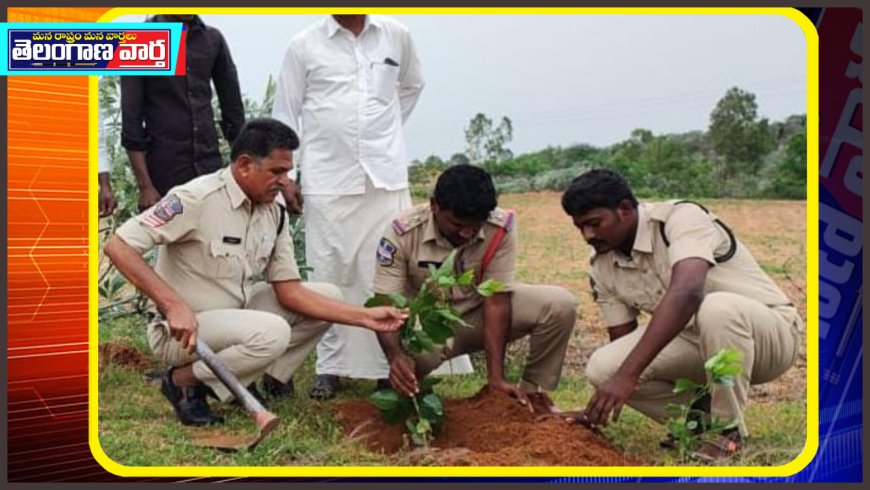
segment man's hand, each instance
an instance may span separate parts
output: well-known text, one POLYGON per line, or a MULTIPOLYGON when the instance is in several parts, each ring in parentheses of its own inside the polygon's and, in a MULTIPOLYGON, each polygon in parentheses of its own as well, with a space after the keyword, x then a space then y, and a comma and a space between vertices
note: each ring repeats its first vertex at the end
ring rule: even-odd
POLYGON ((586 420, 591 424, 595 426, 606 426, 612 412, 612 421, 617 421, 623 406, 633 392, 637 383, 637 379, 617 372, 606 382, 596 389, 595 393, 588 403, 584 411, 586 415, 586 420))
POLYGON ((117 201, 113 193, 110 182, 108 172, 101 172, 99 175, 99 194, 98 199, 99 217, 105 217, 111 215, 117 207, 117 201))
POLYGON ((389 380, 394 389, 405 396, 412 397, 419 392, 419 384, 416 377, 415 370, 415 362, 413 358, 403 353, 395 356, 390 361, 390 367, 389 380))
POLYGON ((165 310, 164 316, 172 337, 176 340, 181 343, 183 348, 191 355, 195 352, 196 347, 198 324, 195 314, 191 308, 185 302, 181 302, 165 310))
POLYGON ((496 391, 501 391, 518 400, 520 404, 528 408, 530 412, 534 413, 534 409, 525 391, 518 387, 509 383, 504 379, 497 380, 490 380, 488 383, 489 388, 496 391))
POLYGON ((304 200, 300 188, 296 182, 289 179, 289 183, 281 188, 281 192, 284 198, 288 210, 291 215, 300 215, 303 211, 304 200))
POLYGON ((156 204, 161 198, 160 194, 158 192, 153 186, 148 186, 150 187, 140 188, 139 193, 138 199, 138 203, 139 211, 142 212, 146 210, 156 204))
POLYGON ((407 310, 400 310, 396 308, 387 306, 369 308, 365 309, 366 315, 360 325, 376 332, 390 332, 398 330, 404 323, 408 316, 407 310))

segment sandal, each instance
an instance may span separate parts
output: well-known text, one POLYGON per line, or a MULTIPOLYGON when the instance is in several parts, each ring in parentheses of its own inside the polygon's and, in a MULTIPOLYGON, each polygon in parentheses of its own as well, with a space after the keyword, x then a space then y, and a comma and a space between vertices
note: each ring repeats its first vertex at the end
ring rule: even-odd
POLYGON ((742 438, 737 430, 730 431, 707 438, 701 441, 697 450, 692 453, 693 458, 709 463, 713 463, 719 460, 731 458, 741 451, 742 447, 742 438))
POLYGON ((333 398, 338 390, 339 384, 339 377, 335 375, 321 374, 323 375, 318 375, 309 393, 310 398, 321 400, 325 400, 333 398))

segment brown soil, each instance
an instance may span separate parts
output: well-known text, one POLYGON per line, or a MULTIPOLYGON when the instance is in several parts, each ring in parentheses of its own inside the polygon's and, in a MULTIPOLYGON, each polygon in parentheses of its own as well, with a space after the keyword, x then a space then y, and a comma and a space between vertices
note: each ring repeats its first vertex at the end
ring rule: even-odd
POLYGON ((621 453, 603 437, 583 426, 570 424, 558 417, 543 417, 539 414, 546 411, 541 404, 535 403, 538 414, 534 414, 505 394, 484 389, 471 398, 445 400, 445 418, 442 430, 434 439, 431 451, 401 451, 408 448, 406 430, 401 424, 387 425, 381 420, 378 409, 366 401, 352 400, 337 404, 340 422, 346 435, 363 443, 370 450, 394 455, 398 463, 415 464, 500 466, 628 466, 643 464, 621 453))
POLYGON ((135 348, 126 344, 115 342, 107 342, 99 345, 99 357, 100 373, 107 365, 115 365, 129 368, 137 370, 142 370, 146 369, 152 365, 151 360, 144 354, 135 348))

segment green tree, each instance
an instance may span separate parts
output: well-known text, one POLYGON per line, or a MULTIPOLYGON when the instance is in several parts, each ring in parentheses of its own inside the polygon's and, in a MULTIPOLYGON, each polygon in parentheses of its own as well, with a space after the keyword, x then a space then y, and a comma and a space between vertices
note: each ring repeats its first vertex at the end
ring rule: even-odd
POLYGON ((471 164, 478 165, 491 162, 497 163, 512 157, 512 153, 505 147, 512 139, 513 134, 512 121, 507 117, 503 117, 498 126, 494 126, 493 120, 482 113, 478 113, 471 120, 465 129, 466 147, 466 155, 471 164))
POLYGON ((733 87, 727 91, 724 97, 719 100, 710 117, 709 135, 715 151, 719 158, 718 175, 728 195, 729 184, 739 176, 745 180, 757 175, 763 162, 763 157, 773 149, 774 144, 773 137, 769 129, 767 119, 758 119, 756 96, 737 87, 733 87))
POLYGON ((795 133, 790 137, 786 145, 783 158, 774 166, 774 173, 769 186, 766 190, 765 195, 776 198, 795 199, 806 199, 806 172, 807 158, 806 133, 795 133))

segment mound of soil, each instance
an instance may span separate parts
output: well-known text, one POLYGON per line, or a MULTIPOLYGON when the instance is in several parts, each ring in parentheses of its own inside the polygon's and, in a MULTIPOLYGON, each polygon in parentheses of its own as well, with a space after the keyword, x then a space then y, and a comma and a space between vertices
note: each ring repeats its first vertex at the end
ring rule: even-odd
MULTIPOLYGON (((499 466, 617 466, 638 465, 642 463, 621 453, 602 436, 583 426, 570 424, 558 417, 543 417, 533 413, 506 394, 484 389, 471 398, 445 400, 445 418, 442 430, 432 442, 433 451, 421 453, 417 451, 403 454, 402 449, 407 447, 407 432, 402 424, 388 425, 381 420, 379 410, 366 400, 352 400, 336 404, 343 431, 348 437, 359 440, 371 451, 392 454, 400 461, 415 464, 499 466)), ((537 413, 546 410, 536 402, 537 413)))
POLYGON ((151 366, 151 361, 148 356, 133 347, 123 343, 113 342, 106 342, 99 345, 99 356, 100 372, 105 366, 114 365, 139 370, 143 370, 151 366))

